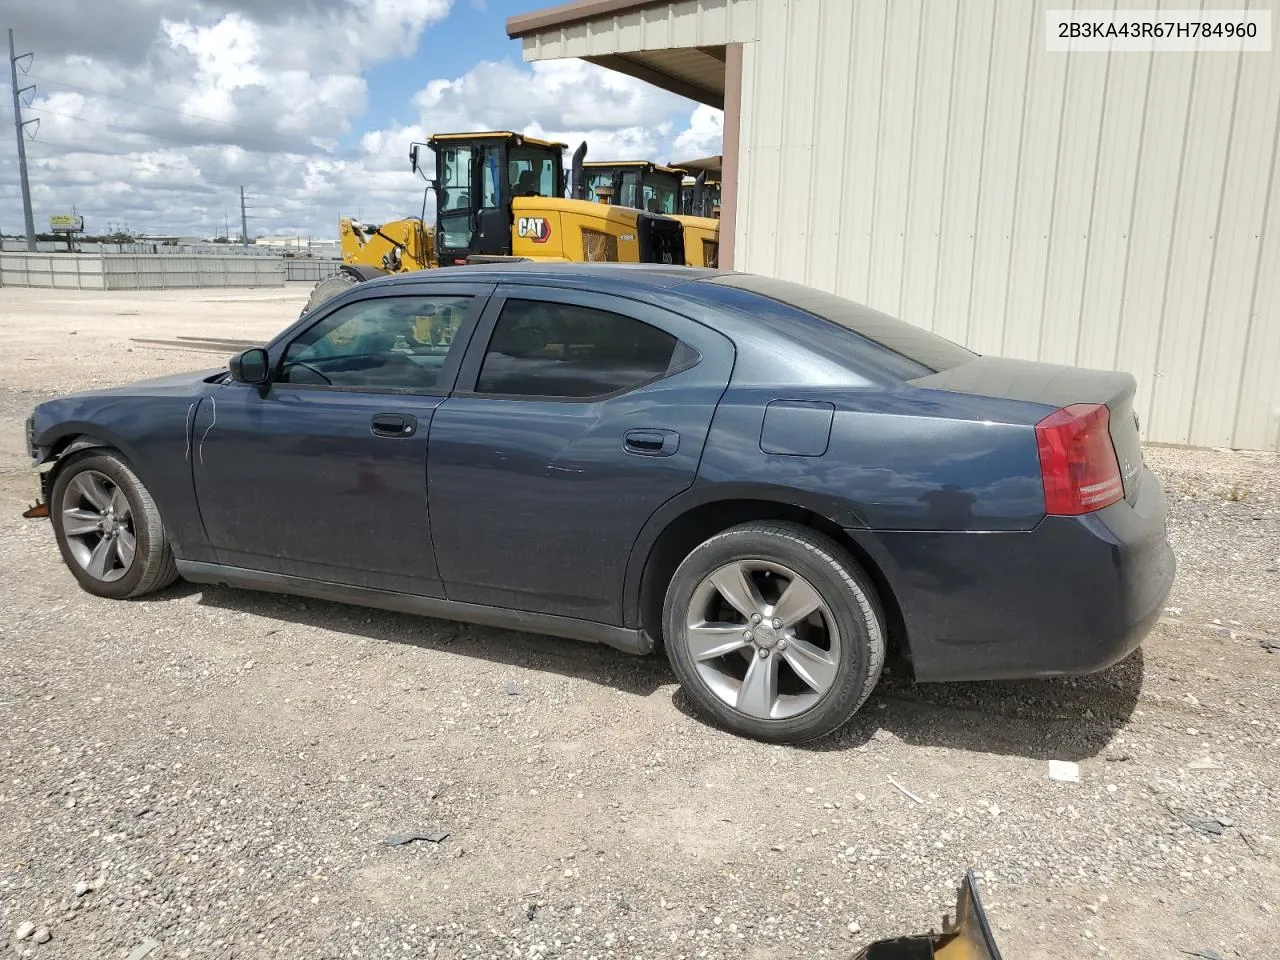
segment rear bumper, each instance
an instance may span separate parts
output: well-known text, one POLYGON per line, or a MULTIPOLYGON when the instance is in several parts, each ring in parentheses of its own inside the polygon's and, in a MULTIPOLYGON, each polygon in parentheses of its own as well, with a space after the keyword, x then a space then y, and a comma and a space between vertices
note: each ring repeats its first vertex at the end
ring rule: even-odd
POLYGON ((1158 479, 1148 470, 1142 471, 1136 503, 1121 502, 1084 517, 1047 517, 1033 530, 1025 532, 955 533, 847 531, 878 563, 901 609, 915 676, 922 681, 1028 678, 1097 672, 1119 661, 1138 647, 1158 618, 1174 581, 1175 560, 1166 535, 1166 499, 1158 479))

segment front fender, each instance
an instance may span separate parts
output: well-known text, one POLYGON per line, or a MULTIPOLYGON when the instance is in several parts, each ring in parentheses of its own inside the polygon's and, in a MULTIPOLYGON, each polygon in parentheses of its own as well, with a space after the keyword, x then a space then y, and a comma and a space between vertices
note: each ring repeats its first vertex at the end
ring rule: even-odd
POLYGON ((208 549, 195 497, 192 460, 196 453, 192 429, 198 407, 206 399, 202 396, 124 396, 116 397, 101 396, 56 400, 40 406, 33 414, 33 438, 36 467, 43 471, 42 486, 47 499, 59 464, 68 454, 96 446, 116 449, 156 502, 175 556, 186 559, 207 559, 208 549))

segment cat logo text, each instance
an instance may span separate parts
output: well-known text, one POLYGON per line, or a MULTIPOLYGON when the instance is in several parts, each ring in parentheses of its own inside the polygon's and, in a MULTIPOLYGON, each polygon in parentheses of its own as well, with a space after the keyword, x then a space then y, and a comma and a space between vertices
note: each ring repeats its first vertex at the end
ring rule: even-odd
POLYGON ((517 232, 519 237, 532 239, 534 243, 546 243, 551 235, 551 226, 549 220, 539 217, 520 217, 517 222, 517 232))

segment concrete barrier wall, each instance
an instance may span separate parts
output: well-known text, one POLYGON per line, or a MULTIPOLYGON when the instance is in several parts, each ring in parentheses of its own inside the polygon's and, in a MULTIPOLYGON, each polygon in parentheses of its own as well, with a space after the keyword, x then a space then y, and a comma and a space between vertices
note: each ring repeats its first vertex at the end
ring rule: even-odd
POLYGON ((284 259, 251 257, 111 254, 91 255, 28 253, 0 253, 0 284, 14 286, 107 290, 171 289, 207 287, 282 287, 287 279, 284 259))
MULTIPOLYGON (((316 241, 310 246, 286 247, 262 245, 219 244, 207 243, 173 244, 149 242, 111 243, 76 240, 74 252, 81 254, 121 253, 138 254, 277 257, 282 257, 286 250, 298 258, 331 259, 340 255, 340 247, 337 241, 316 241)), ((67 253, 67 247, 64 241, 38 241, 35 251, 27 251, 25 238, 0 238, 0 252, 67 253)))
POLYGON ((102 290, 106 289, 102 257, 30 253, 0 253, 0 286, 47 287, 102 290))
POLYGON ((317 282, 337 273, 342 261, 338 259, 283 259, 287 281, 296 281, 317 282))

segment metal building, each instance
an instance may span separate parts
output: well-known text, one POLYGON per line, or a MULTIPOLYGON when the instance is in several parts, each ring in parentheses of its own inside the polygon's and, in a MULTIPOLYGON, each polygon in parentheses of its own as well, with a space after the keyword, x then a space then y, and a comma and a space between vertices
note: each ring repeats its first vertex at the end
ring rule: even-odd
MULTIPOLYGON (((583 58, 724 110, 721 265, 806 282, 900 316, 983 352, 1130 371, 1139 379, 1138 407, 1147 441, 1280 450, 1280 64, 1277 53, 1048 53, 1044 13, 1072 3, 1017 0, 581 0, 508 20, 508 35, 522 39, 524 59, 583 58)), ((1263 8, 1280 25, 1280 0, 1206 0, 1207 8, 1263 8)), ((1125 0, 1121 7, 1155 9, 1155 0, 1125 0)))

